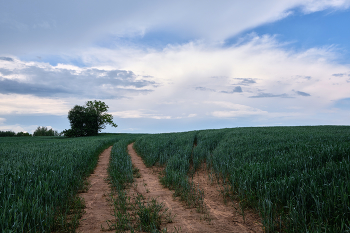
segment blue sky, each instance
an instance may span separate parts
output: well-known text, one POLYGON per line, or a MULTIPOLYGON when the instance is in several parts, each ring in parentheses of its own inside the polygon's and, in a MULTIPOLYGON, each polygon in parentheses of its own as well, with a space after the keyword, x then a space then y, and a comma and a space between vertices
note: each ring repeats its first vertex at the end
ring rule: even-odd
POLYGON ((339 50, 339 56, 337 57, 337 61, 345 64, 350 64, 350 32, 347 28, 347 25, 350 20, 350 11, 347 9, 336 11, 332 9, 306 14, 297 10, 291 15, 281 20, 259 26, 243 33, 255 32, 260 35, 267 34, 276 35, 278 40, 282 42, 289 42, 288 48, 300 51, 314 47, 333 46, 335 50, 339 50))
POLYGON ((349 125, 350 105, 350 33, 347 26, 350 21, 350 0, 312 0, 222 1, 162 1, 158 0, 142 1, 91 1, 77 2, 64 0, 57 2, 40 0, 30 1, 0 1, 0 130, 26 131, 33 132, 37 126, 48 126, 60 131, 69 128, 68 112, 75 104, 82 105, 89 100, 102 100, 108 105, 118 128, 107 128, 106 132, 143 132, 150 133, 183 131, 212 128, 257 126, 304 125, 349 125))

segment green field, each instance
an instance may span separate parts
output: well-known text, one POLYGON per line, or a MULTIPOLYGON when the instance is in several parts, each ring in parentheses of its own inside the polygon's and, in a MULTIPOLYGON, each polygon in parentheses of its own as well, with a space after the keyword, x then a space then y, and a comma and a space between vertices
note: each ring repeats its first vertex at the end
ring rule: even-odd
POLYGON ((75 205, 81 205, 76 196, 78 190, 82 189, 84 179, 92 172, 96 165, 99 153, 124 136, 109 135, 103 136, 69 139, 60 137, 35 137, 13 138, 0 138, 0 232, 33 232, 72 231, 76 226, 79 214, 70 212, 75 205))
POLYGON ((201 190, 196 190, 189 178, 202 163, 206 162, 207 168, 215 173, 227 191, 227 195, 235 200, 239 200, 244 215, 244 208, 249 207, 255 208, 260 214, 265 231, 270 232, 282 231, 287 232, 350 232, 350 126, 311 126, 309 127, 274 127, 240 128, 213 130, 206 130, 178 133, 147 135, 137 139, 134 146, 145 162, 149 166, 166 164, 165 176, 162 178, 165 185, 175 190, 189 205, 200 206, 201 190))
MULTIPOLYGON (((132 182, 133 167, 126 151, 127 144, 135 141, 134 147, 147 166, 165 166, 164 174, 160 181, 190 206, 200 210, 203 205, 203 194, 191 181, 192 176, 204 162, 212 179, 218 179, 226 191, 225 195, 229 199, 239 201, 243 216, 245 208, 253 208, 260 214, 265 232, 350 232, 350 126, 306 126, 304 127, 265 127, 191 131, 192 132, 140 135, 107 135, 70 139, 59 137, 0 138, 0 232, 45 232, 74 230, 72 204, 77 204, 76 193, 84 187, 83 181, 96 166, 98 155, 102 150, 113 144, 112 155, 109 171, 113 187, 122 195, 126 183, 132 182), (67 225, 67 218, 71 224, 67 225)), ((126 219, 121 214, 118 219, 126 219)))

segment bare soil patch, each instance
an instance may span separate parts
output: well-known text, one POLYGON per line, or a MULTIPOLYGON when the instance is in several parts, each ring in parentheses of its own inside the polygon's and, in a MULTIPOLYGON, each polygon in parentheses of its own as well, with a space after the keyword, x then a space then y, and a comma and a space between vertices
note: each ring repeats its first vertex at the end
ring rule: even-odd
MULTIPOLYGON (((128 147, 128 151, 131 157, 133 165, 138 168, 141 176, 140 178, 136 178, 132 188, 134 192, 141 194, 147 199, 157 198, 157 202, 163 202, 166 208, 168 208, 173 217, 171 223, 165 223, 162 225, 162 229, 166 227, 168 232, 172 232, 176 229, 180 232, 262 232, 262 227, 258 224, 259 220, 256 215, 252 213, 245 217, 245 222, 232 205, 225 205, 217 184, 211 183, 205 170, 203 169, 194 176, 194 180, 199 187, 204 191, 204 198, 207 209, 207 213, 205 214, 197 213, 196 209, 186 207, 185 204, 173 198, 173 191, 163 187, 159 180, 159 169, 147 168, 140 157, 137 154, 133 148, 131 143, 128 147)), ((128 193, 132 195, 132 190, 128 193)))
POLYGON ((193 181, 196 186, 204 192, 204 201, 207 210, 211 218, 211 222, 215 227, 217 232, 263 232, 261 223, 259 215, 251 210, 244 210, 244 219, 241 210, 237 201, 232 202, 230 199, 225 201, 225 191, 223 186, 219 184, 216 179, 209 179, 208 172, 204 163, 201 168, 194 174, 193 181))
POLYGON ((86 206, 85 211, 80 221, 80 225, 76 232, 92 233, 97 232, 101 232, 103 227, 105 232, 114 232, 112 231, 108 231, 109 227, 108 228, 107 220, 113 220, 114 218, 112 215, 112 207, 107 199, 111 191, 110 187, 107 181, 108 175, 107 170, 110 159, 110 156, 112 147, 110 147, 102 152, 99 158, 97 166, 94 171, 88 179, 88 181, 91 186, 86 193, 81 193, 80 195, 85 201, 86 206))

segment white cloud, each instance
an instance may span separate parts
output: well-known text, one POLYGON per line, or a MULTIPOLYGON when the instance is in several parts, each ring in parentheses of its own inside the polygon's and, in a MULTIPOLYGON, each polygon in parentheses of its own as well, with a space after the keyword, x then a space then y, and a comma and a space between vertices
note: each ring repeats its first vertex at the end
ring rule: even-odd
POLYGON ((76 96, 88 98, 123 98, 129 95, 146 94, 151 91, 155 87, 155 83, 151 77, 142 77, 135 75, 132 71, 114 69, 92 68, 81 68, 70 65, 62 65, 52 66, 46 63, 36 62, 23 62, 21 61, 11 62, 10 67, 7 60, 3 59, 0 62, 0 93, 7 94, 26 94, 44 97, 59 97, 76 96))
POLYGON ((313 13, 311 12, 321 11, 329 8, 334 9, 345 9, 349 8, 350 4, 350 1, 348 0, 306 0, 302 5, 303 10, 307 13, 313 13))
POLYGON ((111 114, 120 118, 144 118, 161 119, 170 119, 173 117, 169 116, 165 116, 160 114, 161 115, 153 114, 143 113, 143 111, 141 110, 128 110, 130 111, 126 111, 112 112, 111 114))
POLYGON ((253 109, 248 106, 243 105, 239 104, 231 103, 233 102, 217 101, 205 101, 207 102, 203 102, 207 104, 212 104, 220 106, 224 108, 225 108, 231 109, 236 111, 243 110, 253 109))
POLYGON ((255 109, 251 108, 247 110, 227 111, 216 111, 212 112, 212 114, 214 117, 223 118, 227 118, 242 117, 246 116, 257 115, 262 116, 260 115, 265 115, 268 113, 265 111, 259 111, 255 109))
POLYGON ((150 112, 150 110, 146 110, 142 109, 144 110, 137 110, 119 111, 110 113, 115 117, 124 118, 141 118, 160 119, 177 119, 188 118, 192 118, 197 116, 197 114, 189 114, 186 116, 182 116, 172 115, 174 116, 160 114, 146 113, 144 112, 150 112))
POLYGON ((50 2, 42 1, 41 9, 36 9, 18 14, 17 9, 7 12, 0 5, 0 35, 6 35, 0 38, 0 82, 0 114, 40 114, 67 115, 68 110, 75 104, 83 104, 88 98, 105 100, 114 116, 125 119, 185 119, 195 121, 204 118, 243 118, 247 117, 274 118, 288 117, 295 119, 312 118, 332 105, 335 100, 349 98, 350 83, 349 79, 350 69, 349 65, 335 64, 334 59, 338 57, 334 47, 316 47, 301 51, 289 50, 272 35, 257 36, 254 32, 243 38, 236 44, 230 47, 222 47, 224 40, 243 31, 286 17, 299 8, 308 13, 328 9, 348 9, 350 0, 291 0, 287 1, 273 0, 261 1, 255 0, 243 1, 159 1, 150 1, 110 1, 103 4, 93 1, 86 1, 83 8, 72 2, 62 1, 53 8, 50 2), (83 68, 70 64, 60 64, 53 66, 46 62, 23 61, 15 56, 25 56, 39 56, 47 54, 71 60, 78 59, 88 66, 83 68), (153 49, 142 43, 130 41, 146 38, 153 33, 178 37, 172 43, 160 48, 153 49), (117 71, 116 77, 110 74, 117 71))
POLYGON ((258 115, 262 116, 263 115, 267 115, 268 113, 267 111, 263 111, 259 109, 244 105, 240 104, 236 104, 231 102, 219 101, 207 101, 206 104, 212 104, 225 108, 229 109, 231 110, 217 111, 213 111, 211 114, 212 116, 222 118, 242 117, 247 116, 258 115))
MULTIPOLYGON (((350 67, 345 65, 338 65, 328 59, 336 56, 331 47, 325 48, 315 48, 304 51, 298 52, 288 50, 271 36, 263 36, 251 35, 249 39, 242 43, 227 48, 203 42, 191 42, 183 45, 169 46, 160 51, 131 49, 131 53, 124 57, 128 50, 125 46, 122 53, 117 49, 95 49, 86 51, 82 56, 91 61, 91 68, 80 68, 73 66, 66 67, 62 65, 54 67, 43 63, 31 63, 39 73, 43 70, 52 70, 56 73, 61 73, 68 69, 73 71, 78 81, 74 84, 79 91, 91 92, 91 86, 85 85, 83 79, 79 82, 79 77, 84 77, 86 70, 98 70, 95 74, 97 79, 113 67, 119 67, 131 72, 136 76, 134 82, 150 77, 156 84, 152 92, 142 95, 127 94, 124 99, 105 99, 114 116, 122 118, 177 119, 185 118, 202 117, 209 115, 216 117, 230 116, 241 117, 246 115, 263 116, 270 115, 293 109, 300 112, 316 112, 329 106, 335 100, 349 97, 348 92, 350 85, 347 75, 336 76, 332 74, 349 74, 350 67), (233 92, 237 86, 241 86, 241 92, 233 92), (217 103, 209 106, 208 102, 217 103)), ((83 104, 86 98, 68 98, 63 95, 59 98, 40 96, 12 94, 1 95, 0 104, 2 114, 43 114, 66 115, 69 109, 76 104, 83 104)), ((95 88, 97 95, 115 87, 106 83, 100 89, 95 88)), ((17 61, 19 67, 17 73, 29 66, 26 62, 17 61)), ((38 85, 42 82, 55 83, 50 80, 36 78, 38 85)), ((71 82, 58 82, 64 90, 71 82)), ((23 74, 24 80, 29 78, 23 74)))
POLYGON ((12 131, 16 133, 21 132, 27 132, 31 134, 33 133, 38 126, 37 125, 33 125, 25 126, 19 124, 11 125, 1 125, 0 123, 0 131, 12 131))
POLYGON ((0 94, 0 114, 4 115, 5 114, 42 114, 63 115, 67 115, 70 108, 70 103, 63 100, 57 99, 40 98, 28 95, 8 95, 0 94))
MULTIPOLYGON (((21 132, 27 132, 31 134, 35 133, 34 132, 38 127, 38 125, 34 125, 30 124, 27 125, 23 124, 11 124, 7 125, 5 121, 7 120, 4 118, 0 118, 0 131, 12 131, 16 133, 21 132)), ((54 127, 50 126, 44 126, 47 127, 49 129, 57 130, 54 127)))
POLYGON ((118 1, 112 0, 104 1, 104 4, 94 1, 75 2, 63 0, 58 3, 42 0, 37 3, 40 7, 31 8, 32 2, 12 1, 0 4, 0 32, 1 36, 0 51, 17 55, 25 53, 30 54, 59 54, 63 56, 74 53, 78 50, 83 50, 95 44, 111 47, 124 46, 115 42, 121 37, 132 38, 141 38, 145 35, 160 32, 186 41, 202 39, 210 41, 222 41, 241 32, 263 24, 278 20, 292 14, 294 9, 300 7, 307 13, 323 10, 328 8, 335 9, 345 9, 349 7, 349 0, 265 0, 229 1, 223 0, 211 1, 207 0, 198 2, 194 0, 166 1, 153 0, 145 1, 136 0, 128 1, 118 1), (30 7, 30 11, 21 11, 30 7))
MULTIPOLYGON (((135 58, 129 57, 121 61, 118 51, 110 51, 109 60, 99 53, 87 55, 100 57, 104 62, 113 64, 114 60, 119 65, 140 74, 144 73, 152 76, 159 85, 154 92, 144 96, 137 96, 125 102, 132 103, 132 109, 150 109, 175 119, 183 114, 196 114, 201 117, 208 115, 216 117, 224 117, 263 116, 280 117, 289 115, 296 118, 303 117, 295 112, 312 114, 329 107, 334 99, 339 99, 348 97, 349 84, 347 75, 340 77, 331 76, 336 73, 347 73, 350 69, 348 65, 339 65, 332 62, 332 58, 337 56, 331 48, 315 48, 299 52, 287 50, 272 37, 265 36, 261 37, 255 36, 250 41, 228 48, 222 48, 218 46, 206 46, 201 42, 194 43, 178 46, 170 46, 161 51, 138 52, 135 58), (238 85, 242 85, 242 91, 229 94, 220 92, 234 89, 238 85), (208 102, 218 103, 209 107, 208 102), (306 93, 310 95, 301 95, 297 93, 306 93), (262 98, 248 98, 256 96, 262 98), (289 109, 294 109, 292 113, 289 109)), ((143 112, 129 112, 119 116, 128 117, 146 117, 143 112)), ((116 100, 115 105, 118 109, 129 108, 125 105, 116 100)))

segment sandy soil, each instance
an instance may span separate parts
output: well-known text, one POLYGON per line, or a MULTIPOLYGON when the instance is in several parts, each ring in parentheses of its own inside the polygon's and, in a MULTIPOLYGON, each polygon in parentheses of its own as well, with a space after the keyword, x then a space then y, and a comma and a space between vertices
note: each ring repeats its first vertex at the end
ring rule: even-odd
POLYGON ((205 214, 196 213, 196 209, 190 209, 183 203, 173 198, 173 192, 161 185, 159 179, 159 175, 156 169, 148 168, 144 165, 142 158, 138 156, 133 148, 131 143, 128 147, 128 151, 131 157, 133 165, 140 170, 141 177, 135 179, 133 186, 136 192, 141 194, 147 198, 157 198, 158 202, 163 202, 175 217, 173 218, 173 222, 162 226, 162 230, 165 226, 169 232, 173 232, 175 229, 182 229, 178 232, 262 232, 262 228, 258 223, 259 220, 257 216, 252 213, 246 213, 246 220, 244 223, 242 216, 240 216, 232 205, 225 205, 221 194, 217 185, 209 181, 208 175, 204 169, 195 175, 194 180, 199 187, 204 190, 205 196, 205 202, 209 213, 205 214))
POLYGON ((87 179, 91 186, 86 193, 81 193, 80 197, 84 198, 86 206, 85 211, 80 221, 80 225, 76 232, 92 233, 97 232, 101 232, 102 229, 101 226, 105 229, 104 232, 114 232, 105 230, 109 228, 106 221, 115 219, 112 215, 113 208, 107 199, 109 194, 111 193, 110 187, 107 181, 108 175, 107 170, 110 158, 111 148, 113 147, 110 147, 101 153, 97 166, 94 171, 94 173, 87 179))
MULTIPOLYGON (((238 213, 239 209, 238 204, 229 202, 225 205, 220 186, 216 183, 210 181, 206 169, 202 168, 194 175, 193 180, 198 188, 204 191, 204 201, 207 209, 206 213, 198 213, 195 208, 189 208, 182 202, 173 197, 173 191, 163 187, 160 183, 159 178, 159 168, 147 168, 130 143, 128 147, 128 151, 131 157, 133 165, 138 168, 141 175, 140 179, 136 177, 134 182, 128 191, 129 195, 141 194, 147 199, 156 198, 158 202, 163 202, 173 217, 171 223, 163 223, 162 229, 166 227, 169 232, 263 232, 258 215, 250 211, 245 211, 245 222, 242 215, 238 213)), ((108 175, 107 171, 112 146, 101 154, 96 168, 93 174, 89 177, 88 181, 91 186, 87 192, 79 194, 85 201, 86 207, 85 212, 80 222, 80 226, 76 232, 102 232, 116 232, 114 231, 108 231, 108 220, 112 221, 116 218, 112 217, 113 209, 107 198, 111 192, 109 184, 107 182, 108 175)))
POLYGON ((253 212, 252 210, 244 210, 245 219, 241 214, 239 204, 230 200, 225 203, 223 193, 224 188, 216 182, 216 179, 210 180, 208 174, 207 170, 205 169, 206 165, 204 163, 197 173, 194 174, 193 180, 197 187, 203 191, 204 191, 204 203, 205 203, 213 224, 218 232, 263 232, 261 222, 258 214, 253 212))

